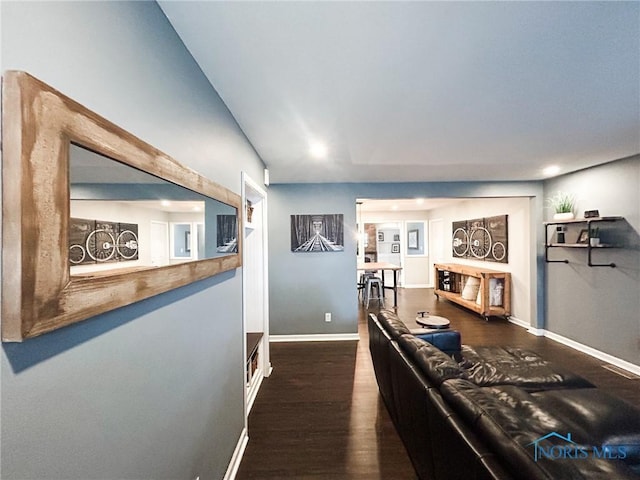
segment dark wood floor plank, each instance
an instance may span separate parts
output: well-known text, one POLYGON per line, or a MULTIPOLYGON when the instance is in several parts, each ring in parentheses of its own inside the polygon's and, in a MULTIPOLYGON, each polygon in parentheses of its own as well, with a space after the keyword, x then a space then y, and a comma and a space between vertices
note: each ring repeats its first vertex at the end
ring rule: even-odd
MULTIPOLYGON (((249 442, 236 478, 268 480, 284 479, 335 480, 415 480, 416 475, 379 395, 369 355, 365 310, 361 308, 359 323, 360 342, 304 342, 271 344, 271 361, 274 367, 272 375, 263 382, 249 418, 249 442)), ((479 316, 445 300, 437 300, 430 289, 399 289, 398 315, 411 327, 419 327, 415 323, 416 311, 423 310, 451 319, 451 327, 461 331, 463 342, 470 345, 511 345, 531 349, 583 376, 599 387, 636 405, 640 405, 640 381, 626 379, 602 368, 602 362, 551 340, 535 336, 503 319, 492 319, 488 323, 479 316)))

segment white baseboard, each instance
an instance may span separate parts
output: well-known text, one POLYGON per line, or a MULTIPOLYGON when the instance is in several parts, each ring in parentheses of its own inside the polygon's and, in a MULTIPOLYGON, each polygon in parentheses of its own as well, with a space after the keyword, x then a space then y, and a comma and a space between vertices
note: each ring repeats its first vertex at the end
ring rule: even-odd
POLYGON ((527 329, 530 334, 537 336, 541 336, 545 337, 581 352, 630 372, 636 375, 640 376, 640 366, 593 348, 571 339, 547 330, 543 329, 534 328, 525 322, 510 316, 509 321, 514 324, 527 329))
POLYGON ((345 333, 343 334, 317 334, 295 335, 270 335, 269 340, 271 342, 295 342, 318 341, 355 341, 359 340, 359 333, 345 333))
POLYGON ((611 364, 628 371, 636 375, 640 376, 640 366, 631 363, 627 361, 598 350, 553 332, 545 331, 545 337, 567 346, 598 359, 611 364))
POLYGON ((411 289, 422 288, 431 288, 434 286, 427 284, 408 284, 398 288, 402 288, 411 289))
POLYGON ((509 322, 524 328, 529 329, 530 327, 529 323, 526 322, 518 318, 513 316, 509 316, 508 319, 509 322))
POLYGON ((243 428, 239 439, 226 472, 222 480, 234 480, 239 468, 245 450, 248 442, 248 433, 246 428, 243 428))
POLYGON ((508 319, 509 322, 521 327, 527 329, 528 333, 537 336, 545 336, 545 329, 539 329, 531 327, 530 324, 516 317, 510 316, 508 319))
POLYGON ((514 324, 527 329, 530 334, 539 337, 544 337, 572 348, 593 357, 621 368, 636 375, 640 376, 640 366, 627 361, 583 344, 571 339, 550 331, 543 328, 533 328, 527 323, 512 317, 508 320, 514 324))
POLYGON ((544 337, 546 333, 546 330, 544 329, 539 329, 531 327, 528 328, 528 333, 533 334, 531 335, 537 336, 544 337))
POLYGON ((255 373, 259 376, 255 378, 255 382, 253 382, 247 393, 247 416, 250 412, 256 398, 262 382, 264 377, 264 376, 261 370, 259 370, 255 373))

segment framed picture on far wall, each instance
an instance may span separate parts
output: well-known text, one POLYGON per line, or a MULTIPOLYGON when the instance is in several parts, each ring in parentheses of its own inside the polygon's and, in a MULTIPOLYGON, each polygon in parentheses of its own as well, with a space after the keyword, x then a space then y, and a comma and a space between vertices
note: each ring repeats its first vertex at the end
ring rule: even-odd
POLYGON ((407 248, 410 249, 418 249, 419 247, 419 232, 418 228, 413 230, 409 230, 408 233, 408 243, 407 248))
POLYGON ((344 214, 302 214, 300 215, 291 215, 291 251, 303 253, 324 252, 340 252, 344 251, 344 214))
POLYGON ((392 246, 391 253, 400 253, 400 244, 398 243, 393 243, 392 246))

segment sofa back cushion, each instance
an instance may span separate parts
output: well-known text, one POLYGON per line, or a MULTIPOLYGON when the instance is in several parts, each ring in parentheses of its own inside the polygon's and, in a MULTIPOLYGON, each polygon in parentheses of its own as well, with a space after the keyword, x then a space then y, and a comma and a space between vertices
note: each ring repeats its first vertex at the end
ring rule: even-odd
POLYGON ((538 448, 550 451, 562 452, 567 445, 571 446, 563 436, 571 433, 571 427, 538 402, 532 395, 517 387, 511 386, 481 387, 462 379, 451 379, 443 383, 440 388, 442 396, 452 407, 487 443, 490 447, 502 460, 516 478, 537 479, 576 479, 609 478, 621 479, 636 478, 632 470, 622 462, 591 456, 576 458, 569 455, 556 458, 538 454, 538 448))
POLYGON ((447 379, 454 378, 460 378, 464 376, 464 372, 453 359, 434 346, 422 339, 410 334, 406 334, 399 337, 397 341, 401 348, 412 358, 416 365, 420 370, 433 385, 438 386, 447 379))
POLYGON ((624 457, 623 461, 640 473, 640 409, 599 389, 569 389, 537 392, 532 395, 539 404, 559 417, 569 426, 572 432, 583 432, 579 434, 574 435, 575 439, 592 446, 607 447, 611 450, 613 456, 624 457))
POLYGON ((410 330, 406 326, 402 320, 391 310, 381 310, 378 314, 377 319, 386 330, 393 339, 397 339, 401 335, 410 333, 410 330))

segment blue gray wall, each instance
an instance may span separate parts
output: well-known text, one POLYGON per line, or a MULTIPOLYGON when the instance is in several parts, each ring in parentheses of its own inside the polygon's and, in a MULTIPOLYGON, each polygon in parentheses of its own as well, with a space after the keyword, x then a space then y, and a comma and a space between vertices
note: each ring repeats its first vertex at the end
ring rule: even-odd
MULTIPOLYGON (((575 195, 577 202, 576 214, 581 218, 585 210, 596 209, 604 216, 623 216, 626 221, 616 224, 616 238, 622 241, 626 248, 599 250, 594 253, 594 261, 602 263, 616 262, 617 268, 600 267, 592 268, 587 266, 586 251, 579 249, 554 249, 551 253, 555 259, 568 258, 569 264, 555 263, 547 265, 547 329, 553 332, 640 366, 640 155, 556 178, 545 182, 545 198, 560 190, 575 195)), ((567 242, 576 240, 578 231, 567 232, 567 242)), ((552 212, 547 210, 547 219, 551 220, 552 212)))
MULTIPOLYGON (((243 380, 241 290, 241 269, 177 289, 23 343, 2 345, 1 442, 3 479, 87 479, 144 478, 165 479, 222 478, 243 428, 243 380)), ((2 70, 17 69, 28 72, 206 176, 239 193, 242 170, 259 179, 264 167, 223 103, 194 62, 155 2, 1 2, 2 70)))
POLYGON ((544 278, 542 239, 542 182, 497 182, 493 183, 418 183, 384 184, 321 184, 271 185, 269 192, 270 333, 277 335, 356 333, 358 314, 356 287, 356 198, 418 198, 531 197, 531 284, 533 289, 531 310, 534 327, 543 328, 543 297, 540 283, 544 278), (343 213, 345 221, 345 252, 313 253, 293 253, 290 247, 290 214, 319 214, 343 213), (333 322, 325 323, 324 317, 325 312, 332 312, 333 322))
POLYGON ((284 185, 272 186, 269 191, 269 294, 270 312, 270 335, 357 333, 357 299, 355 294, 356 266, 355 198, 349 185, 317 185, 284 185), (344 252, 291 252, 290 216, 295 214, 344 214, 344 252), (326 323, 323 316, 328 312, 332 313, 332 322, 326 323))

